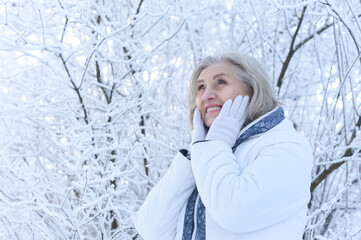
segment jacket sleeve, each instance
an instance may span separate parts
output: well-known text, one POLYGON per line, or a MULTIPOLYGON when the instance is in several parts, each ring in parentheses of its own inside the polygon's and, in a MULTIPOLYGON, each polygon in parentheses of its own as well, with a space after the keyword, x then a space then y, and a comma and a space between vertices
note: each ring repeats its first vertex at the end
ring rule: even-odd
POLYGON ((265 144, 263 148, 257 153, 255 159, 251 160, 249 165, 242 170, 236 161, 244 161, 243 156, 236 157, 229 146, 225 143, 217 140, 197 143, 192 146, 192 167, 200 196, 209 214, 222 227, 230 231, 239 233, 255 231, 282 222, 306 206, 310 196, 309 190, 311 178, 312 158, 311 148, 306 140, 298 137, 297 141, 292 142, 288 141, 273 143, 265 144))
POLYGON ((154 239, 159 240, 169 240, 175 238, 178 217, 182 208, 186 203, 188 199, 195 187, 195 182, 192 171, 190 161, 179 152, 178 152, 170 167, 166 173, 162 178, 150 192, 145 201, 136 214, 134 221, 135 227, 140 235, 146 240, 150 240, 154 239))

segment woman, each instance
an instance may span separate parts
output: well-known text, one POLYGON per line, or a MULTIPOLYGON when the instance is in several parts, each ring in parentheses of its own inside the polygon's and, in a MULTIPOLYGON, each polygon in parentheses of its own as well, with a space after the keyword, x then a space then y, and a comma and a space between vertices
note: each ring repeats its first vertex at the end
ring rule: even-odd
POLYGON ((288 240, 301 239, 306 222, 307 204, 310 197, 309 189, 311 180, 312 154, 310 146, 306 139, 295 131, 291 122, 284 117, 282 109, 276 101, 266 73, 260 64, 253 57, 232 53, 226 53, 219 56, 207 57, 198 64, 191 78, 189 94, 190 110, 190 118, 193 123, 192 141, 190 151, 182 150, 177 154, 166 174, 151 191, 137 213, 135 220, 135 227, 144 239, 201 239, 278 240, 283 239, 288 240))

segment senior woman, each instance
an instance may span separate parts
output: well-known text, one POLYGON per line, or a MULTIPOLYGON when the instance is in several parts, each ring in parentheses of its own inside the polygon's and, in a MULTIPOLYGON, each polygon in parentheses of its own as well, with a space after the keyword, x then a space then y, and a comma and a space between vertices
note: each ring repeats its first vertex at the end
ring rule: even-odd
POLYGON ((225 53, 218 56, 210 56, 203 59, 197 66, 192 75, 189 90, 190 118, 193 123, 192 141, 190 151, 182 150, 176 155, 168 171, 151 191, 137 213, 134 224, 139 234, 145 239, 169 240, 174 239, 226 240, 230 239, 247 240, 301 240, 307 219, 307 206, 310 196, 309 188, 311 179, 312 155, 310 145, 304 137, 295 131, 292 124, 284 115, 283 109, 279 106, 265 71, 259 63, 252 57, 235 53, 225 53))

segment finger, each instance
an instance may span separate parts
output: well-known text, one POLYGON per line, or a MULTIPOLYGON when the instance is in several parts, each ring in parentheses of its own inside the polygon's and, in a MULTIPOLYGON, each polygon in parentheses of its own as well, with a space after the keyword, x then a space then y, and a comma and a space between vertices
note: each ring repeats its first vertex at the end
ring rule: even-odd
POLYGON ((243 97, 241 102, 240 103, 238 107, 237 114, 238 118, 241 119, 245 117, 246 113, 245 113, 248 108, 247 109, 249 102, 249 96, 247 95, 243 97))
POLYGON ((242 95, 238 95, 233 101, 230 111, 230 112, 229 116, 235 118, 237 118, 239 108, 242 103, 243 99, 243 96, 242 95))
POLYGON ((232 105, 232 99, 228 99, 223 105, 221 111, 220 110, 219 116, 228 116, 229 114, 230 109, 232 105))
POLYGON ((199 111, 197 107, 194 112, 193 119, 193 126, 195 127, 199 125, 200 123, 204 123, 203 122, 200 111, 199 111))

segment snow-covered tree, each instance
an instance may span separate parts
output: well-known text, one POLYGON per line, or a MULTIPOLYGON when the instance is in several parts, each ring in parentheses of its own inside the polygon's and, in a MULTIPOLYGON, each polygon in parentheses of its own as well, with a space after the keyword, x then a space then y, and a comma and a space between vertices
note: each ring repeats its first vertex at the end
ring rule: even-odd
POLYGON ((196 64, 203 56, 230 49, 250 54, 258 58, 267 69, 288 117, 293 121, 296 128, 310 140, 314 151, 314 167, 309 208, 309 222, 303 239, 348 239, 361 237, 361 185, 360 181, 361 139, 360 134, 361 116, 361 2, 356 0, 288 1, 272 0, 213 1, 97 0, 78 1, 70 0, 9 0, 0 2, 0 239, 141 239, 133 227, 132 217, 150 190, 164 173, 177 150, 189 147, 190 129, 188 122, 187 91, 189 78, 196 64))

